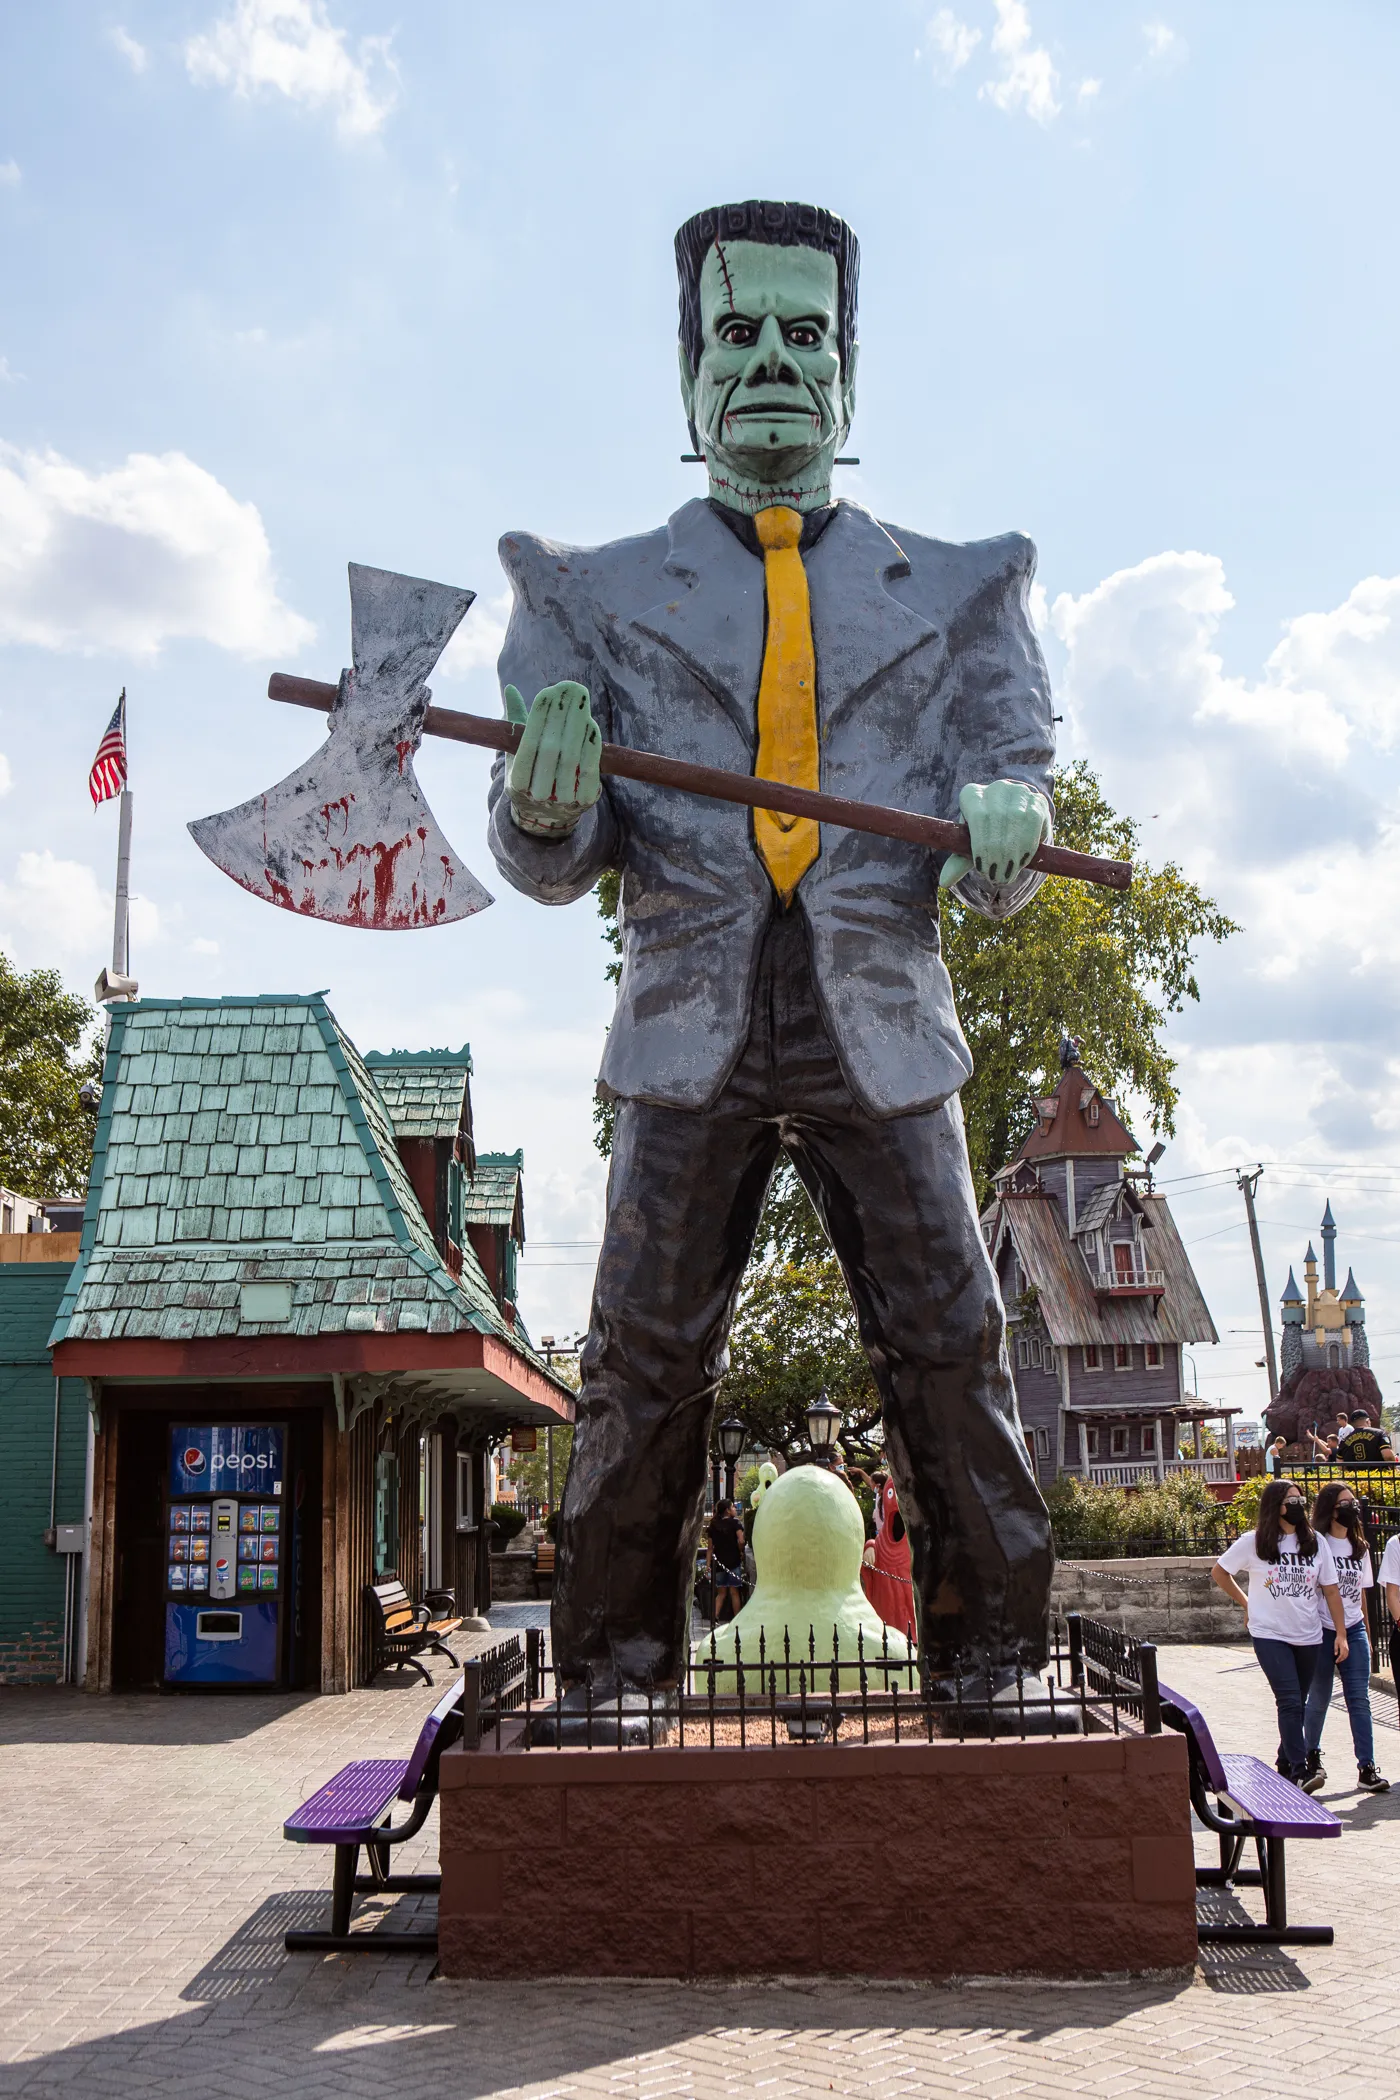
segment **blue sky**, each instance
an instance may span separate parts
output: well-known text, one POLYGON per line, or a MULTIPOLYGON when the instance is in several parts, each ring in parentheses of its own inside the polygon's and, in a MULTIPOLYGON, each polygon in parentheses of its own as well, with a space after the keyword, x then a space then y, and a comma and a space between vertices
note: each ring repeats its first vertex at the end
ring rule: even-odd
POLYGON ((128 686, 137 813, 135 971, 151 994, 323 987, 362 1046, 472 1041, 481 1142, 526 1148, 531 1236, 525 1307, 536 1329, 583 1324, 602 1187, 590 1140, 590 1086, 609 1003, 592 901, 545 913, 497 882, 483 843, 484 758, 438 747, 419 766, 439 821, 500 900, 482 917, 430 934, 371 936, 290 919, 241 894, 196 853, 184 823, 272 784, 316 746, 314 720, 261 698, 272 668, 334 678, 348 651, 347 559, 469 584, 481 595, 435 688, 443 703, 494 711, 500 532, 517 525, 585 543, 652 526, 697 490, 675 386, 672 230, 699 206, 754 194, 811 198, 847 215, 863 242, 859 410, 842 490, 894 522, 959 540, 1020 527, 1040 546, 1039 615, 1065 713, 1065 755, 1090 757, 1156 857, 1176 856, 1248 929, 1202 969, 1203 1003, 1174 1029, 1185 1098, 1164 1168, 1224 1341, 1198 1357, 1202 1390, 1256 1407, 1257 1315, 1231 1167, 1262 1157, 1261 1212, 1274 1294, 1331 1195, 1367 1298, 1382 1383, 1400 1371, 1395 844, 1400 693, 1395 122, 1400 16, 1378 4, 1077 5, 1021 0, 706 8, 542 4, 511 10, 373 0, 53 0, 0 13, 0 690, 0 941, 24 964, 53 961, 84 990, 105 958, 115 818, 88 807, 86 767, 120 685, 128 686))

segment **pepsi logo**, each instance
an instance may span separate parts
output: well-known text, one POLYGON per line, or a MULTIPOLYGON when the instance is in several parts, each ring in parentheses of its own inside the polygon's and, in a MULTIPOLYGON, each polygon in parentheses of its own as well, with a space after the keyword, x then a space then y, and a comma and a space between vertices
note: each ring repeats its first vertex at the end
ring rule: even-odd
POLYGON ((203 1473, 206 1467, 206 1458, 203 1450, 194 1446, 186 1448, 182 1456, 182 1465, 185 1473, 196 1476, 203 1473))

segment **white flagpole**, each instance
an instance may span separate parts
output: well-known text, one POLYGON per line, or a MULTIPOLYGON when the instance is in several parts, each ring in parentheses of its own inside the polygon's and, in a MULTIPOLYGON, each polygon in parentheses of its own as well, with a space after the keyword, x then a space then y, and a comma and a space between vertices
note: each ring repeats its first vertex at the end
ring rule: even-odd
POLYGON ((112 960, 113 976, 130 977, 129 922, 129 880, 132 822, 132 795, 129 789, 122 789, 119 800, 119 820, 112 960))

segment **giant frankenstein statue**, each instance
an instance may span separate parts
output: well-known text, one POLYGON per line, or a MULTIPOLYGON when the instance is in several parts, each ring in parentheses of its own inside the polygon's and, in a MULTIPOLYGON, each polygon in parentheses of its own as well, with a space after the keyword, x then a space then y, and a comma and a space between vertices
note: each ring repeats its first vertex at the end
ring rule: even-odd
POLYGON ((501 543, 515 604, 499 666, 508 713, 526 726, 514 759, 498 761, 491 789, 491 848, 506 880, 543 904, 577 900, 607 868, 621 870, 622 973, 598 1085, 617 1104, 605 1226, 560 1533, 552 1638, 562 1675, 604 1697, 681 1677, 711 1418, 737 1292, 779 1154, 790 1157, 840 1257, 882 1402, 887 1453, 911 1542, 921 1650, 935 1687, 974 1667, 1000 1680, 1044 1660, 1052 1557, 1049 1523, 1021 1439, 1004 1342, 1004 1313, 978 1223, 957 1092, 972 1070, 939 948, 938 885, 995 919, 1024 906, 1043 879, 1026 865, 1050 830, 1051 698, 1026 606, 1035 550, 1021 535, 956 546, 906 532, 831 494, 832 465, 853 419, 859 247, 839 217, 806 205, 753 201, 699 213, 678 232, 681 395, 710 486, 658 529, 596 549, 572 549, 518 532, 501 543), (611 778, 601 783, 598 755, 601 740, 968 823, 972 855, 942 860, 918 846, 611 778))

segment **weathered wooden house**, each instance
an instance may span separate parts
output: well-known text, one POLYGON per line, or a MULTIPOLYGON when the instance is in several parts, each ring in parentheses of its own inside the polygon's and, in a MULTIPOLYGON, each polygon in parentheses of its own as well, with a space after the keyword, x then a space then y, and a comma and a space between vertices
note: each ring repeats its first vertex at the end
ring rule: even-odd
POLYGON ((1041 1482, 1067 1471, 1103 1484, 1128 1485, 1185 1466, 1212 1480, 1234 1480, 1233 1409, 1202 1402, 1186 1387, 1184 1351, 1219 1338, 1164 1197, 1153 1193, 1147 1171, 1127 1166, 1140 1149, 1108 1100, 1083 1071, 1075 1045, 1065 1044, 1063 1076, 1055 1093, 1036 1102, 1037 1124, 1014 1158, 996 1177, 996 1198, 981 1220, 1007 1309, 1009 1343, 1023 1432, 1041 1482), (1206 1457, 1202 1450, 1202 1425, 1222 1420, 1227 1457, 1206 1457), (1183 1430, 1194 1448, 1179 1458, 1183 1430))
POLYGON ((89 1686, 274 1684, 344 1690, 364 1680, 370 1657, 364 1586, 393 1569, 413 1592, 449 1586, 467 1613, 489 1603, 486 1454, 515 1427, 571 1420, 572 1395, 533 1348, 511 1300, 485 1275, 464 1223, 473 1167, 468 1052, 390 1053, 362 1060, 321 996, 136 1001, 114 1010, 81 1247, 50 1338, 55 1372, 86 1381, 95 1423, 87 1625, 89 1686))

